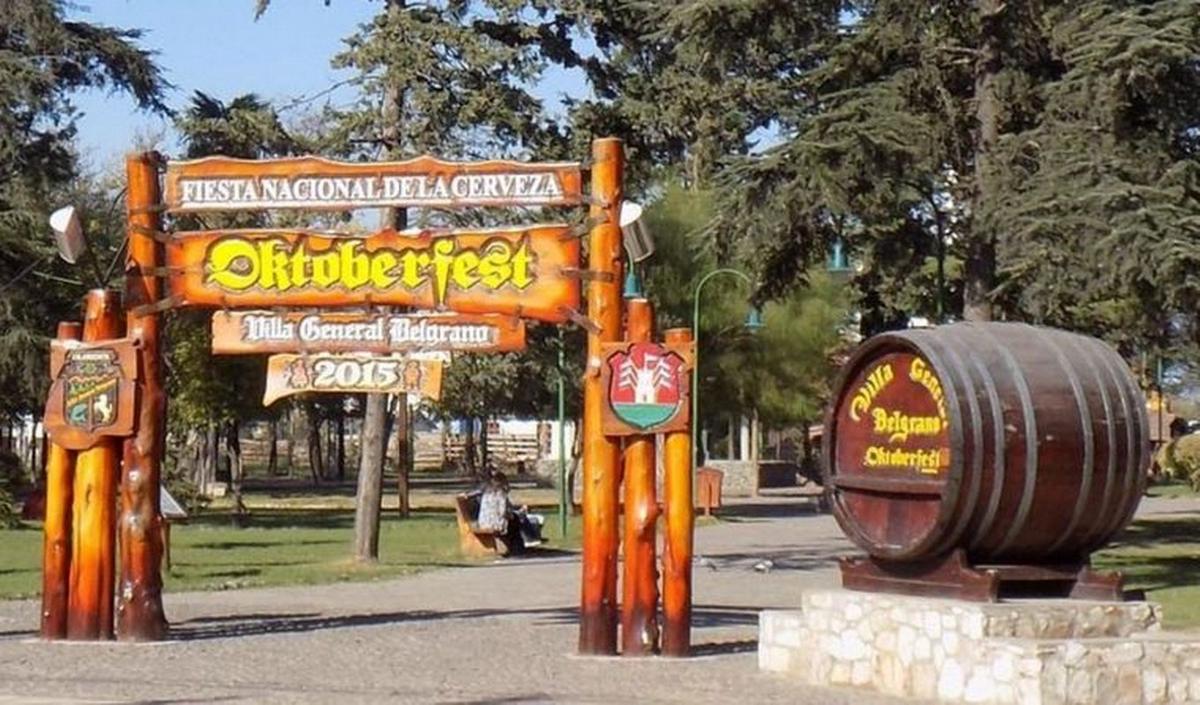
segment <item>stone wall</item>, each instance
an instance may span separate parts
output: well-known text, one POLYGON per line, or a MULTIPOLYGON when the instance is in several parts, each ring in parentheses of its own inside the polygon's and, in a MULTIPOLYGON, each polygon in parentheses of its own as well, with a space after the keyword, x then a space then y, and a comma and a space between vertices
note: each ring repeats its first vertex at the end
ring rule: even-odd
POLYGON ((1112 603, 1065 600, 1027 600, 991 604, 836 590, 819 590, 804 593, 801 611, 765 611, 760 618, 759 665, 764 670, 790 674, 809 684, 857 687, 893 695, 917 697, 948 702, 1094 705, 1200 702, 1200 640, 1160 633, 1158 607, 1146 602, 1112 603))

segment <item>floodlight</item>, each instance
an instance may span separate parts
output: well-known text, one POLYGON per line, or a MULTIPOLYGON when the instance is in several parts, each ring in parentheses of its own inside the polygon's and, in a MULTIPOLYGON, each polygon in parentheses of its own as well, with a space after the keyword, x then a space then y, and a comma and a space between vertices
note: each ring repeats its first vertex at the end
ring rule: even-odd
POLYGON ((655 250, 654 241, 643 221, 643 207, 639 204, 628 201, 622 203, 620 214, 620 226, 622 233, 623 244, 627 255, 632 262, 640 262, 652 256, 655 250))
POLYGON ((73 206, 66 206, 55 211, 49 218, 49 223, 53 231, 60 257, 68 263, 75 264, 88 248, 77 211, 73 206))

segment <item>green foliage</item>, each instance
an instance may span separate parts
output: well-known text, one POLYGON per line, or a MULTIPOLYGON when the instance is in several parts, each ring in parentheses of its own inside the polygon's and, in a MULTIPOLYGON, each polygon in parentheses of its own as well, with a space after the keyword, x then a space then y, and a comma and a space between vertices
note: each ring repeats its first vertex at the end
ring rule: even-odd
POLYGON ((461 158, 494 158, 499 155, 530 156, 561 152, 565 144, 558 128, 546 116, 541 101, 530 91, 547 65, 539 49, 544 45, 566 42, 562 26, 546 13, 545 3, 508 0, 442 0, 418 3, 388 2, 372 21, 344 40, 345 49, 332 59, 333 68, 353 70, 361 98, 353 109, 333 112, 338 128, 328 139, 342 151, 375 152, 381 147, 393 156, 428 153, 461 158))
POLYGON ((1172 440, 1161 449, 1157 458, 1159 466, 1165 475, 1172 480, 1189 482, 1194 490, 1200 491, 1200 434, 1189 434, 1172 440))
MULTIPOLYGON (((760 291, 734 275, 715 275, 702 286, 700 306, 700 383, 702 414, 711 421, 731 413, 758 414, 769 426, 784 426, 816 420, 827 399, 833 370, 831 355, 842 343, 838 332, 847 315, 844 288, 819 271, 808 278, 808 284, 779 291, 774 299, 756 301, 763 309, 766 327, 751 334, 743 326, 751 302, 760 291)), ((645 268, 648 292, 657 307, 659 329, 691 325, 697 285, 705 275, 729 263, 715 256, 702 231, 713 215, 713 192, 687 189, 670 182, 646 211, 647 224, 655 239, 656 252, 645 268)))
POLYGON ((0 528, 15 528, 19 523, 20 518, 15 498, 15 493, 23 483, 24 473, 20 459, 13 453, 7 450, 0 449, 0 528))
POLYGON ((81 178, 73 146, 78 116, 70 100, 75 91, 97 87, 131 95, 141 109, 165 111, 161 98, 165 85, 149 52, 137 46, 140 32, 62 19, 68 4, 57 0, 7 0, 0 11, 0 413, 39 413, 44 398, 47 338, 57 321, 77 318, 78 303, 87 286, 81 280, 81 273, 55 258, 45 219, 55 207, 72 201, 84 215, 86 228, 100 258, 107 256, 121 226, 109 206, 114 193, 96 177, 81 178))
POLYGON ((983 293, 1005 317, 1057 325, 1103 336, 1123 348, 1188 346, 1195 337, 1196 267, 1200 245, 1196 125, 1200 124, 1200 17, 1195 0, 1169 0, 1140 4, 1103 0, 1045 4, 1000 3, 997 17, 982 18, 982 6, 884 0, 859 4, 815 34, 805 50, 817 58, 800 74, 788 102, 770 107, 778 117, 779 143, 761 154, 736 160, 722 174, 719 210, 711 234, 734 239, 739 256, 758 265, 767 288, 800 280, 838 238, 848 242, 864 270, 855 278, 866 327, 894 325, 910 315, 957 317, 962 306, 964 276, 987 270, 994 249, 997 288, 983 293), (998 143, 987 151, 980 138, 980 76, 992 78, 998 143), (994 64, 985 59, 989 46, 998 52, 994 64))

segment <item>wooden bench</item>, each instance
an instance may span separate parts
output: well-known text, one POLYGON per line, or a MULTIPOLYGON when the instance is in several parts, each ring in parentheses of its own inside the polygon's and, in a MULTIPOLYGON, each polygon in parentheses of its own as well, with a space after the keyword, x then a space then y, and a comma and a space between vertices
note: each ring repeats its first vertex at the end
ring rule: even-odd
POLYGON ((508 547, 503 537, 490 530, 480 529, 475 521, 478 514, 478 498, 460 494, 455 497, 455 512, 458 529, 460 550, 467 557, 484 557, 496 555, 507 555, 508 547))

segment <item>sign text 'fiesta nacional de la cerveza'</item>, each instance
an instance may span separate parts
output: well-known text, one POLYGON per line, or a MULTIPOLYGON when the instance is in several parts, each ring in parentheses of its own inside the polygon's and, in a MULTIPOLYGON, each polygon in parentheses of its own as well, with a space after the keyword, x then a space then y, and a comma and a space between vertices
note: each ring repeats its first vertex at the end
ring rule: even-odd
POLYGON ((183 305, 240 308, 306 306, 394 305, 475 314, 504 314, 558 323, 566 321, 579 305, 580 291, 579 273, 580 243, 563 224, 530 227, 437 232, 387 230, 363 237, 301 231, 267 230, 179 233, 166 247, 170 294, 183 305))
POLYGON ((387 353, 422 351, 475 352, 502 352, 524 350, 526 343, 525 321, 508 316, 452 314, 397 314, 330 312, 217 311, 212 317, 212 353, 217 354, 248 354, 314 352, 354 352, 387 353))
POLYGON ((165 201, 170 212, 191 212, 266 209, 344 209, 374 207, 560 206, 580 205, 583 201, 580 165, 574 162, 529 164, 507 161, 457 163, 426 156, 406 161, 365 163, 342 162, 315 157, 304 157, 258 161, 216 157, 168 163, 165 185, 165 201))

